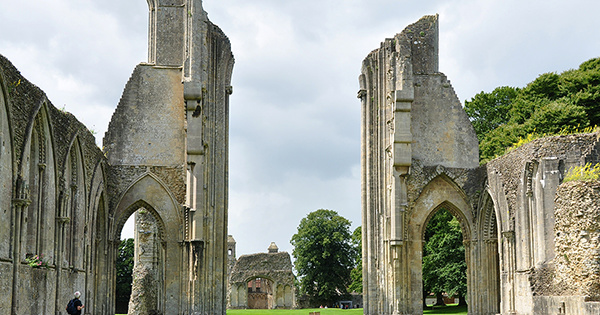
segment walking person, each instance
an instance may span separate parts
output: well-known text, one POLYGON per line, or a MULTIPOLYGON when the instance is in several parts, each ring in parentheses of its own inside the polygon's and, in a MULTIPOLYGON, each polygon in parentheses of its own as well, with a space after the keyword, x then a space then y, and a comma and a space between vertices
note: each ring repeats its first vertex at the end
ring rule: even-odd
POLYGON ((84 306, 80 299, 81 293, 77 290, 74 294, 74 298, 70 301, 69 302, 66 309, 68 314, 80 315, 82 314, 81 310, 85 307, 84 306))

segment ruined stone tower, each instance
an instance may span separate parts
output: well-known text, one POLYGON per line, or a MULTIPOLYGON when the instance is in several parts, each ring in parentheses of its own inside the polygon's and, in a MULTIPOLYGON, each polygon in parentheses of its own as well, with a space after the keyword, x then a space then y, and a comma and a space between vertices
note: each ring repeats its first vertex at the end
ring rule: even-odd
POLYGON ((422 314, 421 246, 423 231, 429 217, 441 206, 450 210, 466 228, 465 222, 471 218, 470 206, 463 191, 470 170, 478 167, 478 142, 474 131, 448 79, 438 71, 438 15, 424 17, 394 37, 387 39, 363 61, 359 95, 362 103, 362 199, 364 314, 422 314), (424 189, 427 185, 431 193, 424 189))
POLYGON ((158 313, 183 314, 225 314, 227 282, 228 114, 228 98, 231 93, 230 79, 234 62, 229 41, 220 29, 209 21, 200 0, 149 0, 149 61, 137 66, 127 84, 104 139, 104 151, 111 167, 110 182, 110 208, 114 210, 114 232, 111 238, 116 241, 125 222, 132 213, 142 208, 150 214, 158 227, 156 235, 162 248, 153 251, 154 256, 136 261, 136 269, 143 269, 144 261, 165 272, 155 274, 158 313))
POLYGON ((600 258, 596 224, 590 219, 600 214, 597 189, 597 182, 561 183, 570 167, 599 162, 600 137, 597 133, 550 137, 530 142, 484 165, 478 165, 478 142, 473 129, 450 83, 443 74, 438 72, 438 16, 426 16, 382 44, 365 58, 359 79, 362 108, 362 194, 364 314, 423 314, 422 254, 424 233, 430 218, 440 209, 448 210, 460 223, 465 251, 468 313, 474 314, 599 314, 600 258))

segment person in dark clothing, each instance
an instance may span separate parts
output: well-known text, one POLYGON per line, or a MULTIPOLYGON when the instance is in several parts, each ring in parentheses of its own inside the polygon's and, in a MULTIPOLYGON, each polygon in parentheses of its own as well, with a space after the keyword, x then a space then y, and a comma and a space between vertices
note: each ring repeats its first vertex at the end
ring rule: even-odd
POLYGON ((78 291, 74 293, 74 297, 75 299, 74 304, 77 310, 76 315, 80 315, 82 314, 82 310, 84 307, 83 303, 80 300, 81 293, 78 291))

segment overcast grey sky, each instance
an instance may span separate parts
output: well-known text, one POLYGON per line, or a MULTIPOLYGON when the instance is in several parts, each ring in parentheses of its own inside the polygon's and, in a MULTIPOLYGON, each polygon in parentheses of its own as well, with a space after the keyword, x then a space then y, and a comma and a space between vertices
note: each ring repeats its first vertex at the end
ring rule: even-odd
MULTIPOLYGON (((210 19, 228 35, 236 61, 233 74, 234 92, 230 100, 230 181, 229 232, 237 241, 237 255, 266 251, 271 241, 276 242, 280 249, 291 252, 290 240, 302 218, 318 208, 332 209, 352 221, 352 229, 360 225, 360 104, 356 96, 358 89, 357 79, 363 58, 387 37, 391 37, 424 15, 440 13, 440 70, 449 77, 462 103, 479 92, 505 85, 521 87, 545 72, 560 72, 577 67, 582 62, 600 55, 600 1, 516 0, 440 0, 414 1, 380 0, 204 0, 204 7, 210 19)), ((96 133, 99 144, 126 83, 135 65, 147 60, 147 5, 145 0, 35 0, 31 1, 3 1, 0 5, 0 53, 10 59, 25 77, 44 90, 55 106, 71 112, 96 133)))

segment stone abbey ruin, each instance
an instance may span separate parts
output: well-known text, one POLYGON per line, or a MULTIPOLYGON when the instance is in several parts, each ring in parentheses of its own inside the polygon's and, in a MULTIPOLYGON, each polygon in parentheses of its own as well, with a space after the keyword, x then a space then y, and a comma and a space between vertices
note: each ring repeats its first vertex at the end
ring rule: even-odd
POLYGON ((258 253, 240 256, 237 260, 235 257, 235 240, 229 235, 228 250, 230 262, 228 308, 237 309, 273 309, 278 308, 291 309, 296 307, 296 299, 294 287, 294 283, 295 277, 293 273, 293 267, 290 255, 286 252, 279 252, 278 248, 274 242, 271 243, 267 253, 258 253))
MULTIPOLYGON (((40 89, 26 80, 6 58, 0 56, 0 239, 0 314, 65 314, 65 304, 76 289, 82 292, 86 314, 114 314, 117 246, 124 223, 136 211, 141 213, 136 230, 136 269, 149 278, 141 278, 134 301, 140 314, 226 314, 229 269, 238 296, 230 297, 231 307, 248 305, 248 283, 255 278, 272 280, 270 306, 293 307, 295 299, 288 271, 289 263, 282 253, 263 253, 259 258, 243 259, 238 272, 231 262, 227 237, 228 163, 228 110, 233 59, 228 38, 208 19, 199 0, 149 0, 149 61, 136 66, 104 136, 104 151, 97 148, 93 135, 72 115, 55 108, 40 89), (259 269, 261 259, 281 261, 281 270, 248 271, 259 269), (42 269, 27 262, 42 255, 42 269)), ((461 222, 466 250, 469 314, 600 314, 600 183, 560 183, 569 167, 598 161, 598 134, 586 134, 539 139, 482 166, 478 165, 478 143, 471 125, 447 78, 438 71, 438 17, 429 15, 386 41, 363 61, 359 95, 362 103, 363 270, 365 314, 422 314, 421 256, 423 231, 431 215, 441 207, 450 210, 461 222)))
POLYGON ((0 293, 6 298, 0 299, 0 314, 65 314, 65 305, 76 290, 81 290, 85 314, 115 314, 115 261, 122 228, 128 218, 140 208, 156 222, 156 229, 135 251, 139 262, 154 265, 153 287, 143 286, 153 297, 142 314, 225 314, 227 286, 228 100, 231 90, 230 81, 234 61, 229 41, 220 29, 209 21, 200 0, 149 0, 149 61, 135 67, 104 137, 104 153, 99 149, 89 131, 71 115, 55 108, 42 91, 22 77, 7 59, 0 57, 0 235, 0 293), (31 268, 25 258, 41 254, 50 265, 46 268, 31 268))
POLYGON ((570 167, 599 162, 599 133, 552 137, 536 140, 479 167, 477 137, 448 79, 438 71, 438 16, 426 16, 393 38, 387 39, 363 61, 359 95, 362 105, 362 205, 364 314, 422 314, 422 242, 428 221, 438 209, 444 208, 452 213, 460 222, 465 245, 469 314, 600 314, 600 183, 561 182, 570 167))

